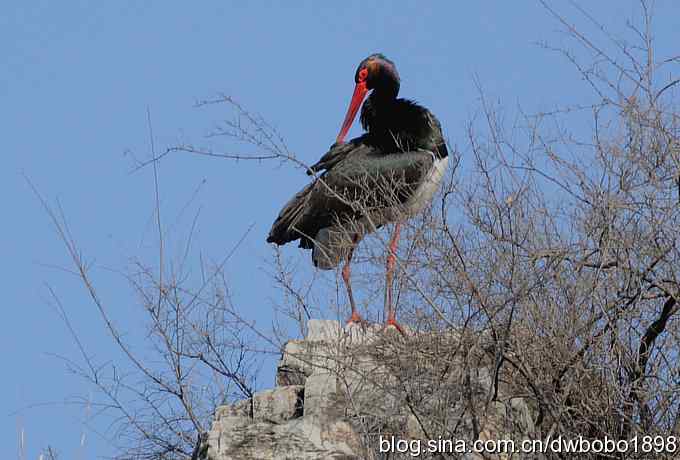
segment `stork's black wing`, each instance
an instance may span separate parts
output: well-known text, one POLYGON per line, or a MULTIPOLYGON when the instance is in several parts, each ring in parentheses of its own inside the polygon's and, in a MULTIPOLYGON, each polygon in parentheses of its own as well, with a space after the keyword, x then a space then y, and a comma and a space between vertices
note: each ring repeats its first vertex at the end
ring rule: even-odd
POLYGON ((330 147, 329 151, 322 156, 315 164, 311 166, 307 172, 308 176, 323 170, 330 170, 338 163, 347 157, 348 154, 356 150, 368 147, 372 145, 370 141, 371 139, 369 135, 364 135, 345 143, 335 143, 330 147))
POLYGON ((267 240, 280 245, 299 239, 301 248, 312 248, 314 238, 321 229, 358 219, 371 213, 395 207, 407 200, 433 165, 434 157, 432 153, 425 150, 391 153, 386 154, 382 149, 367 142, 366 135, 345 144, 333 146, 311 170, 316 171, 323 169, 327 170, 293 197, 284 207, 272 227, 267 240))

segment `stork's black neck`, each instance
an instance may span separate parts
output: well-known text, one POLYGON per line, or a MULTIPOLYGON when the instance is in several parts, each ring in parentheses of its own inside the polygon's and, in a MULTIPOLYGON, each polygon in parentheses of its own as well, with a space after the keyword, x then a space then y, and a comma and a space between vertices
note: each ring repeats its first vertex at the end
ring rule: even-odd
POLYGON ((391 114, 397 104, 396 95, 392 96, 378 91, 373 91, 368 97, 362 106, 360 118, 362 126, 365 130, 372 133, 376 133, 390 128, 392 118, 391 114))
POLYGON ((448 155, 439 122, 429 110, 412 101, 396 97, 396 92, 375 89, 364 102, 361 112, 361 124, 371 138, 382 147, 385 152, 400 152, 419 149, 429 150, 439 157, 444 157, 448 155))

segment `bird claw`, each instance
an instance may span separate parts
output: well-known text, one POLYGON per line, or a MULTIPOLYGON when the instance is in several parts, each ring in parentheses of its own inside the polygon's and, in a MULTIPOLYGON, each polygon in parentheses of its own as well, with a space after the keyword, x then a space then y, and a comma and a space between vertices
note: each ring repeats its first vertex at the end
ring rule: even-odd
POLYGON ((393 318, 388 318, 385 322, 384 326, 385 330, 391 326, 395 328, 402 336, 406 336, 406 334, 404 330, 400 324, 393 318))
POLYGON ((351 316, 347 322, 347 325, 356 324, 358 324, 363 327, 366 327, 367 321, 362 318, 356 311, 353 311, 351 316))

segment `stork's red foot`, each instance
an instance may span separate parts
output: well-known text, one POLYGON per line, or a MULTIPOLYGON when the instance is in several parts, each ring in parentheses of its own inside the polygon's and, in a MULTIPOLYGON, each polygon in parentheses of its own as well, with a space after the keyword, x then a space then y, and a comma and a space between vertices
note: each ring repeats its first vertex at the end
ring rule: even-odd
POLYGON ((385 329, 389 328, 391 326, 397 329, 397 330, 402 336, 406 336, 406 334, 404 330, 400 324, 393 318, 388 318, 385 322, 385 329))
POLYGON ((356 311, 353 311, 351 316, 347 322, 347 325, 356 324, 363 326, 367 323, 366 322, 356 311))

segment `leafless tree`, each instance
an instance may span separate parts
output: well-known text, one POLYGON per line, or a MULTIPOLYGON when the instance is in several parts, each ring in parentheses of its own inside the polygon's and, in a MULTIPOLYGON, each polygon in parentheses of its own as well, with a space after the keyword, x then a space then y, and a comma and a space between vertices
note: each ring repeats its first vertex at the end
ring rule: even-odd
POLYGON ((94 408, 95 416, 109 417, 108 438, 118 450, 117 459, 186 459, 191 457, 199 434, 207 431, 216 408, 222 404, 252 396, 256 385, 257 372, 263 357, 278 353, 282 345, 275 334, 265 334, 244 318, 232 301, 224 268, 250 230, 246 232, 222 260, 212 263, 202 260, 197 271, 188 266, 190 245, 197 219, 192 220, 190 232, 178 255, 170 258, 166 233, 161 217, 160 196, 156 166, 153 162, 153 169, 158 256, 154 263, 135 259, 129 268, 121 273, 138 299, 138 304, 146 318, 147 332, 143 349, 135 348, 127 337, 127 332, 117 326, 111 315, 112 309, 99 294, 91 274, 91 268, 71 232, 66 216, 59 203, 51 206, 27 178, 70 256, 74 269, 70 271, 80 278, 92 303, 103 321, 105 332, 124 357, 124 362, 96 361, 72 324, 67 310, 53 286, 47 286, 53 305, 72 336, 80 354, 78 359, 64 358, 69 370, 89 381, 99 394, 97 401, 83 400, 82 405, 94 408), (200 276, 191 276, 192 271, 200 276))
POLYGON ((40 460, 56 460, 60 459, 58 454, 54 448, 48 446, 43 452, 40 456, 40 460))
MULTIPOLYGON (((464 149, 454 149, 448 179, 429 210, 408 223, 399 254, 395 297, 401 320, 417 333, 407 337, 391 336, 370 351, 381 359, 396 378, 382 383, 396 399, 396 413, 409 413, 427 438, 481 435, 485 417, 498 404, 522 397, 531 409, 536 439, 554 436, 621 439, 677 433, 680 405, 679 333, 676 317, 680 287, 678 232, 680 221, 680 115, 677 106, 679 56, 655 56, 651 2, 639 1, 640 19, 629 24, 631 40, 617 38, 577 4, 579 18, 599 31, 590 37, 547 1, 539 1, 572 42, 564 46, 541 45, 568 60, 593 94, 592 104, 560 107, 551 112, 529 113, 520 110, 513 124, 507 124, 502 105, 492 103, 478 82, 479 114, 468 123, 464 149), (484 369, 491 385, 474 386, 484 369)), ((150 320, 150 343, 163 365, 155 367, 132 350, 110 320, 62 214, 45 205, 111 337, 133 365, 133 379, 99 367, 81 346, 83 364, 75 368, 94 383, 108 400, 104 407, 118 412, 120 436, 127 448, 121 458, 190 458, 197 433, 204 432, 216 406, 228 399, 252 397, 258 352, 278 353, 287 336, 284 327, 270 334, 253 328, 231 303, 221 264, 208 268, 197 286, 189 286, 180 270, 165 261, 159 216, 160 269, 139 262, 128 278, 150 320)), ((278 160, 308 170, 287 147, 275 129, 227 96, 198 104, 226 104, 234 109, 234 118, 218 125, 209 137, 214 141, 224 137, 246 141, 255 151, 245 154, 188 144, 171 147, 138 165, 151 167, 168 154, 186 153, 237 160, 278 160)), ((271 276, 283 291, 278 313, 297 324, 297 333, 303 336, 307 319, 323 314, 310 299, 325 299, 330 310, 346 308, 336 277, 317 274, 305 280, 290 269, 291 262, 275 252, 271 276)), ((381 284, 387 235, 382 230, 365 239, 357 254, 363 282, 356 286, 367 318, 378 319, 380 298, 373 287, 381 284)), ((389 421, 388 413, 354 409, 357 425, 363 428, 369 448, 377 433, 406 429, 389 421)), ((628 453, 590 458, 635 458, 628 453)))

